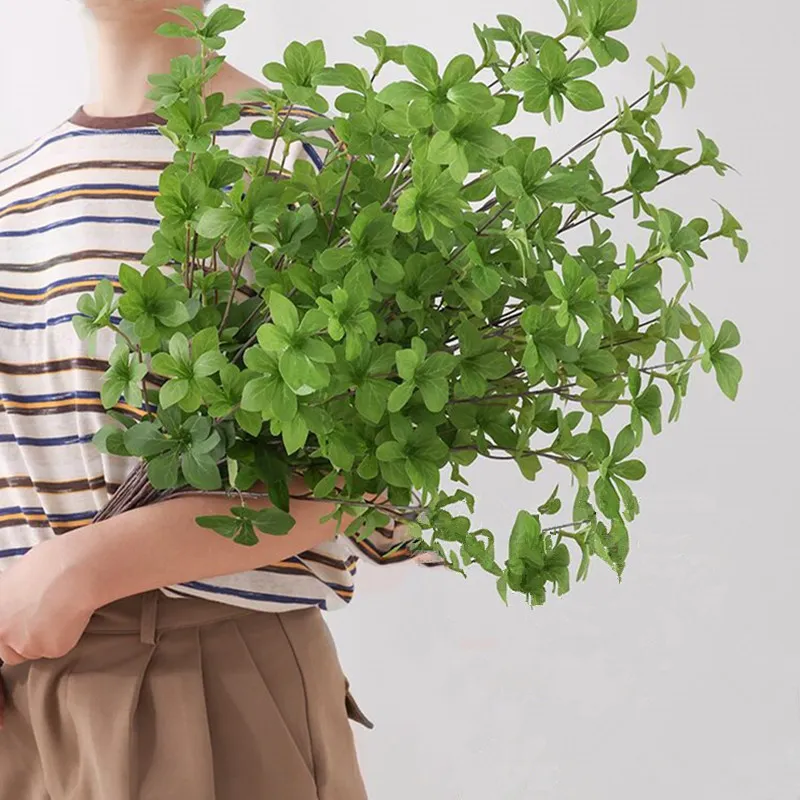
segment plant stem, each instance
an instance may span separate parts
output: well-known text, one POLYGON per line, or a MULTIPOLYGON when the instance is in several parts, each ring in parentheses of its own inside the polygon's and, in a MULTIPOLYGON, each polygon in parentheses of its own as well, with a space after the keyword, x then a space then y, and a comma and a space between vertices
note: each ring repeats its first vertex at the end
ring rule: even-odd
MULTIPOLYGON (((560 228, 557 233, 560 234, 578 227, 586 223, 599 216, 601 212, 593 212, 589 216, 574 222, 569 222, 560 228)), ((677 178, 688 174, 702 165, 698 163, 688 167, 688 168, 672 174, 658 181, 657 186, 661 186, 677 178)), ((611 208, 616 208, 632 200, 636 195, 632 193, 612 204, 611 208)))
POLYGON ((241 326, 242 330, 246 328, 249 324, 257 315, 264 307, 264 301, 262 296, 261 300, 261 304, 257 306, 251 313, 241 326))
POLYGON ((352 157, 349 161, 345 174, 343 177, 341 186, 331 221, 330 222, 328 234, 327 244, 330 245, 334 233, 335 225, 341 206, 346 188, 347 183, 351 173, 357 157, 352 157))
POLYGON ((245 261, 244 255, 238 261, 232 272, 232 285, 223 316, 217 331, 221 334, 223 331, 227 322, 238 287, 238 283, 245 261))
MULTIPOLYGON (((604 135, 610 127, 615 125, 622 114, 618 113, 609 120, 553 161, 551 167, 556 165, 581 148, 604 135)), ((628 106, 632 109, 640 104, 650 96, 650 90, 648 90, 628 106)), ((657 83, 652 91, 655 92, 665 84, 665 80, 657 83)))
POLYGON ((413 183, 413 178, 409 178, 400 185, 400 186, 393 189, 386 201, 382 204, 381 208, 384 209, 391 207, 406 188, 413 183))
MULTIPOLYGON (((498 218, 510 207, 511 202, 507 202, 502 206, 486 221, 476 230, 476 235, 480 235, 498 218)), ((449 265, 465 251, 469 243, 462 245, 451 255, 445 263, 445 266, 449 265)))
MULTIPOLYGON (((542 533, 550 533, 563 530, 564 528, 575 527, 593 522, 592 518, 569 523, 565 523, 561 525, 553 526, 542 529, 542 533)), ((563 533, 565 537, 579 540, 580 535, 563 533)))
POLYGON ((132 352, 136 351, 137 347, 129 337, 116 325, 110 322, 109 321, 108 327, 122 337, 129 347, 132 352))
MULTIPOLYGON (((295 105, 290 104, 285 111, 281 124, 279 126, 273 139, 267 163, 267 171, 269 171, 271 167, 275 150, 277 145, 278 140, 295 105)), ((280 117, 280 111, 275 115, 280 117)))
MULTIPOLYGON (((525 456, 538 456, 561 463, 572 464, 585 464, 584 460, 571 458, 554 454, 547 449, 539 450, 524 450, 512 455, 499 456, 497 455, 490 455, 484 452, 476 445, 451 446, 451 451, 473 451, 478 452, 483 456, 495 460, 513 460, 525 456)), ((505 448, 490 445, 489 450, 501 450, 505 451, 505 448)))

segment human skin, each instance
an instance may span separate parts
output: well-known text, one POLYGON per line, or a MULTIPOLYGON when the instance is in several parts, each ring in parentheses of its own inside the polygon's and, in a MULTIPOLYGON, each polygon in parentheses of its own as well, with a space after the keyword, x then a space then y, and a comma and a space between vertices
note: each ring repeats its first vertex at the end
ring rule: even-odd
MULTIPOLYGON (((334 537, 336 522, 318 523, 321 516, 334 509, 332 505, 293 497, 290 510, 298 524, 284 537, 263 536, 254 547, 243 547, 195 523, 197 515, 228 515, 232 500, 218 496, 172 498, 155 506, 132 510, 100 523, 88 525, 37 545, 0 575, 0 659, 11 665, 38 658, 57 658, 70 651, 81 637, 94 610, 117 599, 164 586, 248 570, 278 562, 334 537)), ((191 51, 195 44, 186 39, 168 39, 154 33, 160 22, 180 19, 163 10, 169 0, 85 0, 85 11, 95 45, 93 68, 96 100, 83 106, 86 113, 96 116, 124 116, 152 110, 155 104, 146 98, 149 74, 168 72, 171 58, 191 51)), ((262 84, 226 63, 209 88, 232 100, 245 90, 262 84)), ((252 508, 268 507, 268 500, 247 500, 252 508)), ((201 0, 173 2, 173 7, 187 3, 202 8, 201 0)), ((4 698, 0 690, 0 726, 4 698)))

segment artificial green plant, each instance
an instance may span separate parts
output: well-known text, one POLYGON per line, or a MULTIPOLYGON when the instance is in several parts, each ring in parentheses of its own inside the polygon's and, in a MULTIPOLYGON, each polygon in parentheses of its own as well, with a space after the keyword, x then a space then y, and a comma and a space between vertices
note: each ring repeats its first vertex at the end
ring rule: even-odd
POLYGON ((714 240, 730 240, 743 260, 748 250, 738 222, 724 207, 716 224, 657 204, 659 186, 703 169, 728 172, 715 143, 701 132, 697 148, 671 142, 658 120, 668 101, 685 103, 695 76, 674 54, 651 58, 648 87, 636 100, 611 100, 594 81, 599 69, 629 57, 618 35, 634 21, 637 0, 557 0, 566 21, 555 35, 526 30, 520 20, 499 14, 496 26, 475 25, 476 51, 440 64, 432 52, 414 44, 394 45, 374 30, 355 38, 373 52, 375 65, 328 64, 323 42, 293 43, 263 73, 272 87, 251 91, 241 101, 262 108, 251 132, 264 140, 263 157, 238 159, 225 150, 215 133, 240 118, 242 107, 206 90, 223 61, 224 34, 243 23, 243 12, 224 6, 208 15, 186 6, 159 33, 196 40, 199 55, 174 58, 169 74, 152 76, 152 97, 165 123, 159 130, 175 144, 175 160, 162 172, 156 206, 162 221, 141 268, 121 265, 119 293, 106 281, 81 300, 76 328, 87 339, 110 329, 117 338, 101 397, 115 420, 95 437, 101 450, 142 461, 101 514, 107 516, 185 488, 231 493, 231 515, 198 521, 244 545, 291 530, 289 476, 302 474, 312 499, 334 502, 345 535, 363 538, 392 519, 401 520, 414 547, 436 553, 457 571, 475 563, 496 577, 499 593, 520 592, 532 605, 544 602, 548 586, 562 595, 597 556, 622 575, 629 549, 629 526, 640 511, 633 487, 647 472, 636 452, 646 437, 679 417, 692 373, 712 370, 723 393, 733 400, 743 371, 732 351, 740 342, 736 326, 725 319, 718 328, 688 300, 694 274, 714 240), (481 459, 511 460, 534 485, 547 461, 568 472, 572 489, 566 498, 558 488, 538 507, 523 495, 504 559, 497 559, 495 532, 475 526, 466 468, 481 459), (541 143, 566 116, 604 113, 582 140, 555 153, 541 143), (321 171, 301 159, 288 174, 284 157, 293 141, 312 147, 324 157, 321 171), (599 154, 614 147, 626 166, 619 176, 600 164, 599 154), (622 217, 645 231, 638 246, 613 229, 622 217), (247 508, 246 498, 266 490, 273 505, 264 512, 247 508), (407 73, 401 80, 382 80, 388 64, 407 73), (113 410, 123 397, 136 415, 113 410), (444 474, 458 487, 452 493, 441 487, 444 474))

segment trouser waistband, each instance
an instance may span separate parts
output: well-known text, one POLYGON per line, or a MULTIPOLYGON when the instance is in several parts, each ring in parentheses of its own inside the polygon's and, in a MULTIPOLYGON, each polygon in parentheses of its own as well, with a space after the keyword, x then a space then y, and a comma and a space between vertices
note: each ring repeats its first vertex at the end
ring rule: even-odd
POLYGON ((200 598, 169 598, 157 589, 119 600, 98 609, 90 619, 85 632, 92 634, 129 634, 139 632, 142 643, 155 645, 158 632, 202 625, 257 613, 254 609, 238 607, 200 598))

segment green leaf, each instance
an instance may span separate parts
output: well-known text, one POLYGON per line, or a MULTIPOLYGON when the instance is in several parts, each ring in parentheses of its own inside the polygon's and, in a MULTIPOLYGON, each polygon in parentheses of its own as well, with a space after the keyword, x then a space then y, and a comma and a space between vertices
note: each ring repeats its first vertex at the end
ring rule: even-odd
POLYGON ((718 353, 712 356, 712 364, 715 372, 717 383, 727 397, 732 400, 736 399, 738 392, 739 385, 743 376, 743 369, 739 360, 735 357, 726 353, 718 353))
POLYGON ((318 481, 313 490, 313 496, 317 498, 325 498, 332 494, 332 493, 336 487, 340 474, 338 471, 332 471, 325 476, 325 477, 318 481))
POLYGON ((604 108, 605 102, 602 95, 596 85, 588 81, 580 80, 572 80, 566 84, 565 94, 567 98, 576 109, 583 111, 592 111, 604 108))
POLYGON ((620 507, 620 499, 616 490, 609 480, 601 477, 595 482, 595 496, 598 508, 608 519, 613 519, 619 517, 620 507))
POLYGON ((172 447, 172 443, 168 440, 154 423, 146 421, 142 421, 126 430, 123 435, 124 444, 130 454, 139 457, 149 457, 157 455, 172 447))
POLYGON ((293 302, 288 298, 278 292, 274 291, 270 293, 269 302, 270 313, 275 324, 286 332, 293 333, 299 328, 299 317, 297 309, 293 302))
POLYGON ((199 526, 213 530, 228 539, 232 539, 239 533, 242 522, 234 517, 218 515, 220 516, 199 516, 195 520, 199 526))
POLYGON ((169 344, 169 350, 170 354, 179 367, 190 364, 191 360, 188 340, 183 333, 178 332, 172 335, 169 344))
POLYGON ((658 172, 649 161, 637 152, 634 155, 631 168, 630 181, 632 188, 639 192, 648 192, 653 190, 658 184, 658 172))
POLYGON ((155 315, 157 320, 163 325, 170 328, 177 328, 183 325, 190 320, 190 315, 187 306, 176 301, 171 304, 166 304, 162 311, 161 307, 155 315))
POLYGON ((253 525, 249 520, 242 522, 241 529, 233 541, 239 545, 251 547, 257 545, 259 541, 258 537, 255 533, 253 525))
POLYGON ((415 77, 427 88, 431 90, 436 89, 440 83, 438 71, 438 65, 436 59, 433 54, 421 47, 414 45, 406 45, 403 50, 403 59, 404 63, 415 77))
POLYGON ((590 29, 594 34, 601 37, 610 32, 624 29, 631 25, 637 13, 637 0, 578 0, 578 6, 585 15, 590 29))
POLYGON ((636 460, 629 460, 614 464, 612 471, 614 475, 627 480, 631 480, 635 481, 640 480, 646 475, 646 468, 642 461, 636 460))
POLYGON ((496 184, 505 193, 514 198, 518 198, 524 195, 525 191, 521 177, 517 169, 511 166, 505 166, 493 175, 496 184))
POLYGON ((507 73, 502 79, 508 88, 526 93, 535 92, 546 92, 547 96, 550 97, 550 83, 541 70, 529 64, 525 64, 514 68, 507 73))
POLYGON ((444 72, 442 83, 444 88, 448 90, 454 86, 470 81, 474 76, 477 70, 475 62, 471 56, 465 54, 461 54, 454 57, 447 66, 444 72))
POLYGON ((206 454, 195 454, 191 451, 181 456, 180 465, 184 476, 189 483, 196 488, 209 491, 220 489, 223 486, 219 469, 213 458, 206 454))
POLYGON ((200 331, 193 336, 191 342, 191 350, 195 362, 200 355, 219 349, 219 336, 216 327, 209 327, 200 331))
POLYGON ((162 490, 174 488, 179 484, 178 478, 179 458, 178 452, 173 450, 161 454, 150 461, 147 468, 148 478, 155 489, 162 490))
POLYGON ((542 545, 542 535, 540 522, 537 517, 524 510, 519 510, 509 540, 509 560, 529 561, 540 566, 544 566, 544 557, 542 545))
POLYGON ((387 381, 369 378, 356 388, 355 403, 358 413, 370 422, 377 424, 382 418, 386 410, 389 396, 393 390, 393 384, 387 381))
POLYGON ((378 446, 376 450, 376 457, 381 461, 392 461, 403 460, 405 457, 405 453, 400 442, 394 441, 387 441, 378 446))
POLYGON ((496 102, 486 84, 470 83, 460 83, 448 90, 447 97, 460 108, 473 113, 479 113, 493 109, 496 102))
POLYGON ((267 372, 273 371, 275 363, 266 354, 281 353, 288 347, 291 340, 291 334, 271 323, 264 323, 257 331, 257 338, 259 345, 263 349, 261 353, 254 349, 246 351, 245 362, 249 367, 258 371, 267 372))
POLYGON ((164 37, 173 38, 192 38, 195 36, 195 32, 186 26, 179 23, 171 22, 160 24, 156 30, 156 34, 164 37))
POLYGON ((377 101, 396 108, 405 108, 414 100, 427 94, 425 88, 416 83, 409 81, 397 81, 383 88, 377 95, 377 101))
POLYGON ((194 363, 194 373, 195 377, 206 377, 216 373, 229 363, 225 355, 218 351, 210 351, 202 354, 194 363))
POLYGON ((554 39, 547 39, 541 47, 539 55, 540 60, 539 64, 541 71, 549 81, 559 81, 567 75, 569 67, 566 55, 561 45, 557 43, 554 39))
POLYGON ((715 352, 717 352, 737 347, 741 342, 741 338, 738 330, 735 324, 729 320, 725 320, 720 327, 717 337, 712 347, 715 352))
POLYGON ((287 454, 291 454, 299 450, 305 445, 310 431, 304 419, 299 415, 290 420, 284 420, 282 423, 282 438, 287 454))
POLYGON ((555 271, 549 270, 543 274, 551 292, 552 292, 555 297, 561 300, 566 300, 568 296, 563 283, 555 271))
POLYGON ((449 385, 445 379, 427 379, 419 382, 419 387, 424 403, 430 412, 437 413, 445 407, 449 398, 449 385))
POLYGON ((636 444, 636 438, 631 426, 626 426, 618 435, 615 441, 612 453, 612 461, 616 463, 625 460, 633 451, 636 444))
POLYGON ((226 3, 213 12, 209 17, 204 30, 205 35, 211 37, 218 36, 222 33, 236 29, 244 23, 245 19, 244 12, 238 9, 230 8, 226 3))
POLYGON ((161 388, 159 392, 159 402, 163 408, 168 408, 181 402, 189 394, 190 388, 190 381, 185 379, 173 379, 166 382, 161 388))
POLYGON ((109 409, 116 405, 126 388, 126 382, 118 378, 109 378, 104 383, 101 390, 101 398, 104 408, 109 409))
POLYGON ((294 528, 296 521, 290 514, 277 508, 265 508, 254 515, 252 522, 255 527, 263 533, 275 536, 282 536, 286 535, 294 528))
POLYGON ((538 508, 539 513, 545 515, 550 515, 558 513, 561 510, 562 504, 561 500, 557 496, 559 489, 557 485, 548 500, 538 508))
POLYGON ((387 403, 387 408, 390 413, 397 413, 405 406, 412 396, 414 389, 414 384, 408 383, 403 383, 398 385, 394 388, 389 396, 387 403))
POLYGON ((209 209, 205 211, 197 224, 197 231, 201 236, 211 239, 216 239, 226 234, 233 226, 237 219, 232 209, 226 207, 209 209))

